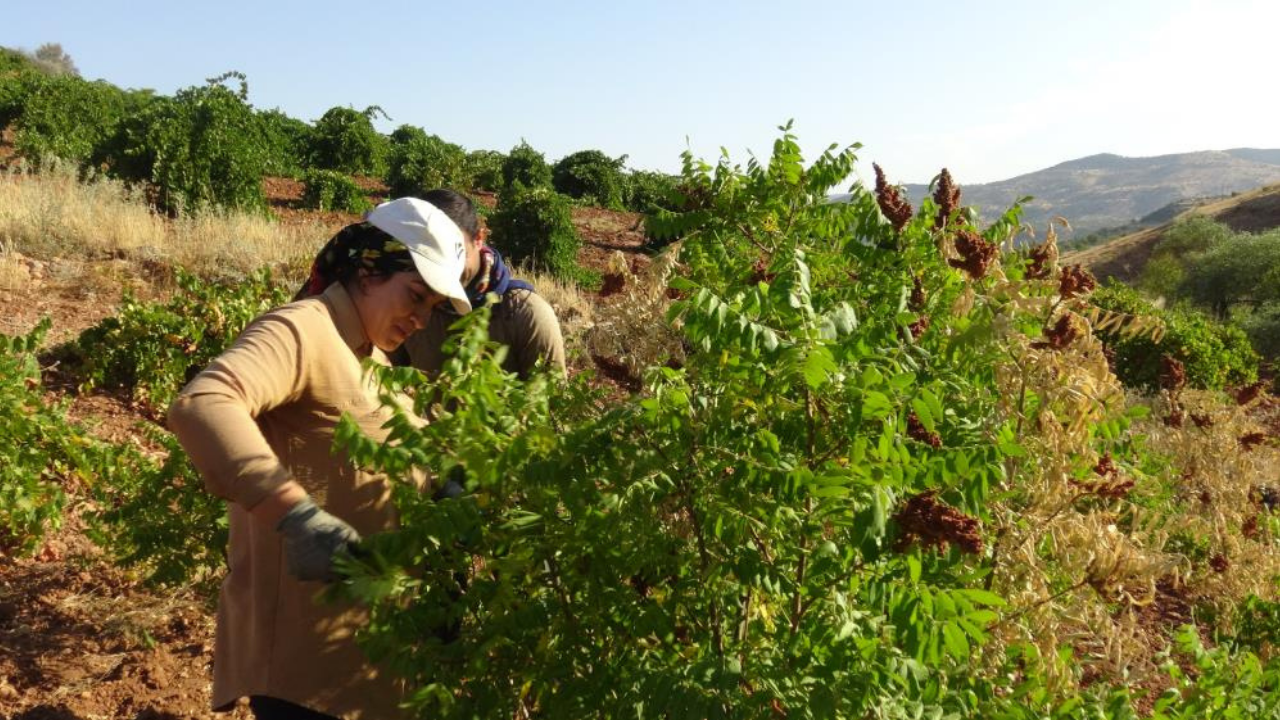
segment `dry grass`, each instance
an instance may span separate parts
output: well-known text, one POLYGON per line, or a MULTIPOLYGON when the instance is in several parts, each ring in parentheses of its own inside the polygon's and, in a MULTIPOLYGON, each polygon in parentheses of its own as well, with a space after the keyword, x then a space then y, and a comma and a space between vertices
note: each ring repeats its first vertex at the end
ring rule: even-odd
POLYGON ((29 283, 31 278, 26 258, 15 252, 0 246, 0 290, 7 290, 11 291, 23 289, 29 283))
POLYGON ((37 175, 13 171, 0 175, 0 245, 32 257, 47 259, 56 257, 95 260, 121 258, 147 265, 182 268, 209 277, 241 275, 266 265, 280 270, 291 280, 300 280, 310 259, 331 233, 331 229, 318 222, 287 226, 261 215, 223 211, 171 218, 156 213, 141 194, 114 180, 99 177, 80 182, 73 167, 57 166, 37 175))
POLYGON ((576 285, 562 281, 551 275, 523 267, 513 269, 514 275, 531 283, 538 294, 546 300, 556 312, 567 347, 571 348, 581 345, 585 334, 594 326, 595 320, 592 298, 582 292, 576 285))

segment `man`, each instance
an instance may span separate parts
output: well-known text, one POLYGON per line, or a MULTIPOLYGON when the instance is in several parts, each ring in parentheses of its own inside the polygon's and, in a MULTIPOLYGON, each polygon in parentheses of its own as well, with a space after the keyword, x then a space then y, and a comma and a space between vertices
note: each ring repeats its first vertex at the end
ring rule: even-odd
MULTIPOLYGON (((466 259, 463 283, 473 308, 485 307, 489 293, 497 294, 499 301, 492 310, 489 328, 490 339, 509 348, 503 368, 526 380, 536 367, 542 366, 563 374, 565 370, 565 353, 562 333, 553 308, 526 282, 513 278, 501 255, 485 243, 489 230, 481 227, 472 201, 464 195, 448 189, 436 189, 421 195, 422 199, 441 210, 457 224, 466 238, 466 259)), ((439 374, 445 359, 443 348, 450 327, 460 316, 450 308, 441 306, 432 313, 424 328, 409 337, 395 358, 397 364, 410 364, 430 375, 439 374)))

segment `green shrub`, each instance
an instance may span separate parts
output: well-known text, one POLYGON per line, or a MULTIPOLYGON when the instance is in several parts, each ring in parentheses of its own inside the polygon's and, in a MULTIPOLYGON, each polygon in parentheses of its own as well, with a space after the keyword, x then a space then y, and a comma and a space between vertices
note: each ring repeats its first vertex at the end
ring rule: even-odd
POLYGON ((1280 230, 1273 230, 1262 234, 1240 233, 1218 242, 1209 250, 1196 256, 1193 262, 1189 263, 1186 276, 1179 289, 1179 295, 1213 312, 1220 318, 1228 317, 1233 308, 1239 305, 1255 307, 1273 301, 1280 301, 1280 230))
POLYGON ((47 76, 36 75, 29 77, 25 88, 14 91, 16 95, 25 92, 20 113, 13 119, 16 128, 15 147, 20 155, 37 164, 51 156, 83 165, 89 161, 97 147, 114 133, 116 125, 130 107, 126 92, 103 81, 87 82, 73 75, 47 76))
POLYGON ((1257 352, 1274 365, 1280 366, 1280 302, 1272 302, 1240 317, 1239 323, 1257 352))
POLYGON ((1101 309, 1138 316, 1152 316, 1160 318, 1164 323, 1165 331, 1160 341, 1155 343, 1147 333, 1125 339, 1115 332, 1100 332, 1101 338, 1111 346, 1115 353, 1116 374, 1125 385, 1153 391, 1159 387, 1162 356, 1167 354, 1181 361, 1185 366, 1188 384, 1197 388, 1219 389, 1256 380, 1259 359, 1243 331, 1236 327, 1216 322, 1200 313, 1182 309, 1164 310, 1158 309, 1134 290, 1117 283, 1113 283, 1094 292, 1090 300, 1101 309))
POLYGON ((499 196, 499 203, 489 222, 492 233, 491 242, 513 262, 524 262, 537 269, 546 271, 564 280, 576 280, 580 272, 576 256, 581 243, 572 221, 570 200, 547 187, 529 188, 518 187, 499 196))
POLYGON ((306 171, 303 178, 304 186, 303 205, 308 208, 330 211, 331 210, 355 214, 363 214, 374 206, 362 189, 348 176, 337 171, 312 169, 306 171))
POLYGON ((419 196, 432 189, 444 187, 460 187, 466 184, 465 160, 466 154, 462 147, 412 127, 416 132, 403 132, 399 141, 393 140, 386 182, 392 197, 419 196))
POLYGON ((680 209, 680 199, 677 192, 678 178, 664 173, 637 170, 629 173, 626 178, 625 208, 634 212, 651 213, 658 209, 663 209, 672 211, 680 209))
POLYGON ((310 165, 317 168, 338 171, 350 175, 360 174, 379 177, 385 173, 390 141, 373 127, 372 119, 379 114, 386 115, 378 106, 372 106, 361 112, 348 107, 335 107, 330 109, 316 122, 311 136, 310 165))
POLYGON ((46 317, 30 334, 17 337, 0 336, 0 551, 26 553, 33 551, 46 532, 60 524, 65 497, 60 481, 71 469, 68 454, 75 450, 79 435, 67 429, 64 409, 60 406, 50 406, 43 395, 40 367, 35 353, 51 325, 46 317))
POLYGON ((162 452, 159 458, 143 453, 130 445, 101 445, 92 472, 94 479, 91 488, 97 508, 88 514, 90 538, 109 554, 115 564, 142 571, 148 584, 169 587, 189 587, 195 583, 206 597, 212 597, 226 561, 228 530, 226 503, 204 489, 200 476, 173 435, 149 424, 145 434, 162 452))
POLYGON ((518 185, 527 188, 550 187, 552 183, 552 172, 543 154, 537 151, 524 141, 510 151, 503 162, 501 170, 503 190, 513 189, 518 185))
POLYGON ((22 73, 31 72, 36 69, 34 64, 30 58, 23 53, 9 48, 0 47, 0 76, 12 73, 22 73))
POLYGON ((21 117, 29 97, 43 83, 40 75, 30 71, 13 71, 0 73, 0 127, 7 127, 14 123, 21 117))
POLYGON ((244 279, 228 283, 212 283, 179 271, 177 281, 179 289, 168 303, 141 302, 127 293, 117 314, 84 331, 68 350, 70 369, 86 387, 98 386, 128 390, 135 400, 150 406, 155 411, 162 411, 191 376, 227 348, 245 326, 258 315, 287 301, 291 294, 287 289, 272 282, 270 273, 264 270, 244 279))
POLYGON ((477 150, 467 153, 464 163, 464 174, 467 179, 467 187, 471 189, 498 192, 503 189, 503 175, 502 168, 507 157, 498 151, 484 150, 477 150))
POLYGON ((181 89, 175 96, 140 99, 142 110, 127 116, 97 154, 114 175, 130 181, 150 183, 155 187, 158 205, 171 213, 196 212, 213 206, 246 210, 265 210, 266 204, 261 181, 268 163, 268 141, 259 118, 247 100, 248 87, 243 74, 232 72, 211 80, 205 85, 181 89), (223 83, 231 78, 240 81, 236 91, 223 83))
POLYGON ((625 181, 622 169, 627 156, 616 159, 610 158, 598 150, 585 150, 568 155, 556 163, 553 168, 553 186, 558 192, 585 203, 618 210, 622 209, 625 192, 625 181))
POLYGON ((306 168, 313 129, 311 125, 303 121, 291 117, 279 110, 258 111, 258 117, 262 127, 267 157, 264 168, 267 174, 276 176, 299 177, 306 168))

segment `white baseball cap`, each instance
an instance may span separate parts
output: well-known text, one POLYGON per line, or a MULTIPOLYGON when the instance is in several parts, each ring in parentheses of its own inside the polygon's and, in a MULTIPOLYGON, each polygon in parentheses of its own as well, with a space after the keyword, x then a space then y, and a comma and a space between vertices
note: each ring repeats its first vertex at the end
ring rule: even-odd
POLYGON ((423 281, 433 290, 449 298, 458 313, 467 313, 472 309, 461 280, 465 270, 466 254, 464 235, 452 219, 434 205, 420 198, 406 197, 387 201, 377 206, 367 214, 365 220, 405 245, 423 281))

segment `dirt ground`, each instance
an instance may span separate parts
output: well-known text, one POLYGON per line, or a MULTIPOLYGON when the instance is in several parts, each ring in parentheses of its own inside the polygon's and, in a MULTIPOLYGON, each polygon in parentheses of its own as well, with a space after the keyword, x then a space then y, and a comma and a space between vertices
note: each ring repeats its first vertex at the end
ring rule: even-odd
MULTIPOLYGON (((239 707, 225 716, 210 711, 213 611, 208 601, 189 592, 153 592, 105 561, 86 538, 76 512, 76 488, 68 488, 69 510, 63 524, 32 557, 9 557, 0 552, 0 720, 162 720, 194 718, 250 718, 247 708, 239 707)), ((82 331, 113 314, 121 299, 118 283, 85 283, 86 268, 54 260, 28 262, 29 279, 14 288, 0 289, 0 334, 25 334, 45 316, 53 321, 46 348, 73 339, 82 331)), ((102 391, 80 394, 60 381, 56 366, 45 369, 50 403, 66 399, 70 417, 91 427, 96 435, 119 443, 138 439, 145 415, 125 398, 102 391)), ((649 261, 640 251, 644 241, 638 215, 575 207, 574 219, 583 240, 582 265, 607 273, 612 255, 620 250, 637 270, 649 261)), ((318 213, 299 208, 302 188, 298 181, 272 178, 265 183, 272 208, 283 223, 319 220, 336 228, 360 218, 340 213, 318 213)), ((141 295, 160 297, 167 291, 142 284, 141 295)), ((495 198, 485 195, 479 201, 491 207, 495 198)), ((116 267, 111 275, 130 270, 116 267)))

